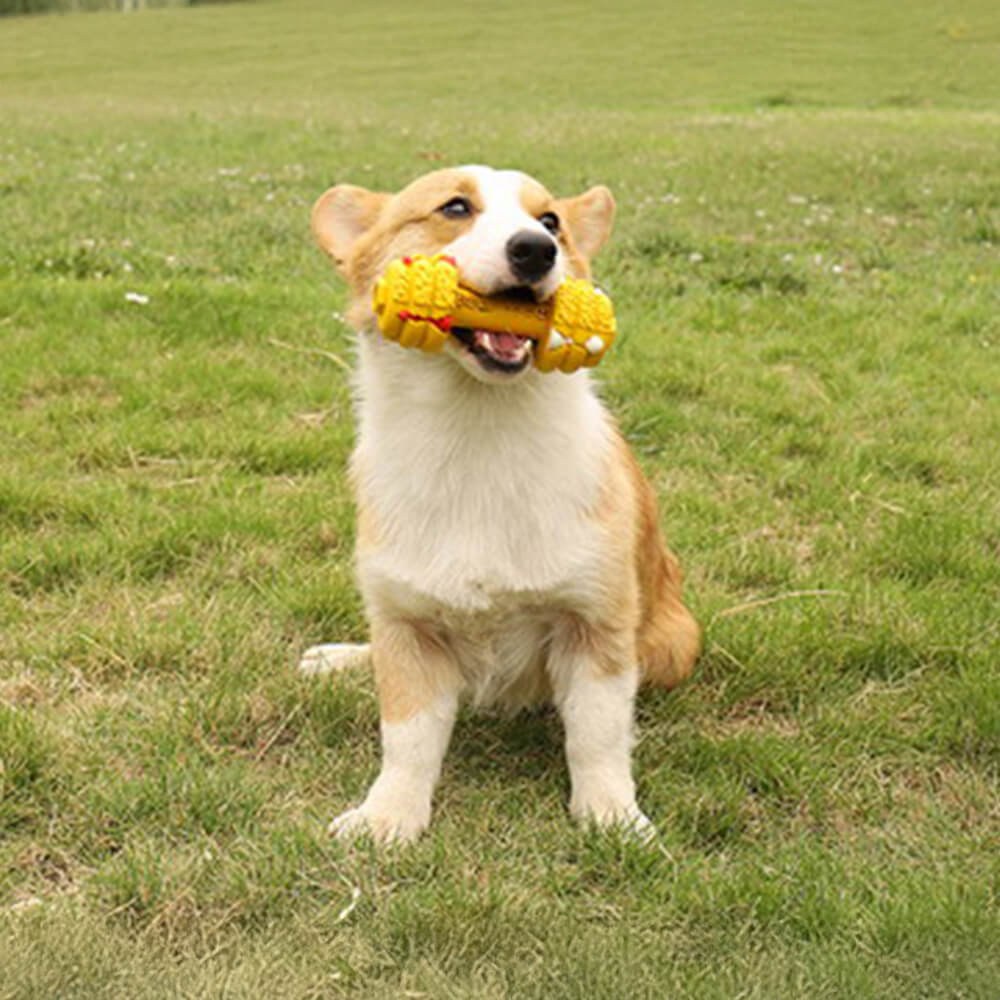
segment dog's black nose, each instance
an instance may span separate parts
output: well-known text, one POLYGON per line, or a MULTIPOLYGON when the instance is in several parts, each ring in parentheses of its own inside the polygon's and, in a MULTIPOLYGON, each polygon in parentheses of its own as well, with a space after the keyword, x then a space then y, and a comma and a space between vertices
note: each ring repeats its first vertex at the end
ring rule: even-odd
POLYGON ((544 234, 527 230, 523 230, 511 236, 506 245, 506 253, 511 267, 517 279, 530 283, 536 282, 543 278, 553 266, 557 252, 557 245, 551 238, 544 234))

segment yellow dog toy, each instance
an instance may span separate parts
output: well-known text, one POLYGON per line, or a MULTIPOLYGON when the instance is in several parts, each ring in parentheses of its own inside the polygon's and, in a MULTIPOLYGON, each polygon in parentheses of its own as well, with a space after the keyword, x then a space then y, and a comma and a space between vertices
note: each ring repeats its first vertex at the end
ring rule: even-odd
POLYGON ((415 255, 392 261, 374 287, 373 306, 379 328, 385 337, 406 346, 434 352, 442 349, 453 327, 503 332, 529 338, 536 342, 534 364, 541 371, 573 372, 582 366, 592 367, 599 362, 613 342, 617 331, 610 299, 587 281, 567 277, 548 301, 535 303, 506 298, 482 296, 459 284, 456 263, 451 257, 415 255))

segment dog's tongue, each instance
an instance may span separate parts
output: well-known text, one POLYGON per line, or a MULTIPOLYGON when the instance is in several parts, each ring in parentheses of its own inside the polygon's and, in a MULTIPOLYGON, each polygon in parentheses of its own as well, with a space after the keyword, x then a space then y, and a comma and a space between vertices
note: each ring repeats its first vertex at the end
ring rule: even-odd
POLYGON ((526 344, 525 338, 511 333, 476 330, 475 334, 478 342, 493 356, 503 361, 518 361, 523 356, 526 344))

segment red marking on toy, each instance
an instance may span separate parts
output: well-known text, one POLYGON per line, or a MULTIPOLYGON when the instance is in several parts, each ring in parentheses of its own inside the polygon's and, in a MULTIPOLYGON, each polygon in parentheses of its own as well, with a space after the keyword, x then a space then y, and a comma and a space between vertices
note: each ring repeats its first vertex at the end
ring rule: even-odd
POLYGON ((427 323, 432 325, 444 333, 449 333, 453 323, 453 316, 446 316, 439 318, 426 317, 411 312, 407 310, 402 310, 397 313, 399 319, 403 322, 420 322, 427 323))
POLYGON ((405 255, 402 259, 403 264, 408 267, 412 266, 413 262, 413 258, 405 255))

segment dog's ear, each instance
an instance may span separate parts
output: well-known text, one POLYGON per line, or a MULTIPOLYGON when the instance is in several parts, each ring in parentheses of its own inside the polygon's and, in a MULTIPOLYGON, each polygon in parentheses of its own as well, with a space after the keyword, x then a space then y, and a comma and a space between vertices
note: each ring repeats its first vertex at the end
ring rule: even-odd
POLYGON ((609 189, 603 186, 597 186, 576 197, 563 199, 557 203, 558 212, 569 228, 574 243, 582 255, 588 259, 594 256, 604 244, 611 231, 615 214, 615 201, 609 189))
POLYGON ((390 196, 386 194, 373 192, 360 187, 349 185, 338 185, 327 190, 314 204, 311 215, 311 228, 318 245, 333 259, 339 269, 344 270, 347 259, 356 240, 374 225, 383 206, 390 196))

